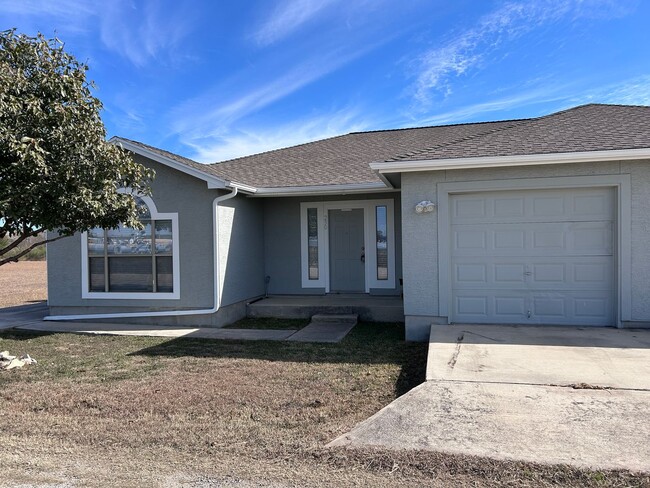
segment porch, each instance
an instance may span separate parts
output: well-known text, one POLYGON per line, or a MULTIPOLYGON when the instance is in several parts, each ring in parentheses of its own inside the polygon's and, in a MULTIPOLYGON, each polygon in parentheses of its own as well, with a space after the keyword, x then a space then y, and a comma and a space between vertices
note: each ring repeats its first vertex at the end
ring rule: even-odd
POLYGON ((331 294, 314 296, 278 295, 272 296, 247 304, 247 317, 303 318, 308 319, 317 314, 357 314, 360 321, 377 322, 404 322, 403 298, 396 296, 373 296, 362 294, 331 294))

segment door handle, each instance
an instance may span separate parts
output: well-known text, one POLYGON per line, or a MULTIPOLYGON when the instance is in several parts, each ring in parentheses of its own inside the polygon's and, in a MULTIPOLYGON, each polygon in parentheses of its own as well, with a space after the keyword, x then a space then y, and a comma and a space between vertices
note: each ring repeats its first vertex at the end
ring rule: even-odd
POLYGON ((361 255, 360 259, 362 263, 365 263, 365 247, 362 247, 361 250, 361 255))

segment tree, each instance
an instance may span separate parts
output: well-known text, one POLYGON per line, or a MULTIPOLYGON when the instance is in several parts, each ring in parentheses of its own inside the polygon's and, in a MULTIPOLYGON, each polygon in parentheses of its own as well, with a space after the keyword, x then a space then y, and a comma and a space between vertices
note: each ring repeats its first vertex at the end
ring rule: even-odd
POLYGON ((0 240, 11 238, 8 245, 0 246, 0 265, 17 260, 36 246, 97 227, 116 228, 120 223, 139 228, 138 213, 134 199, 127 194, 118 192, 119 188, 129 188, 133 193, 150 194, 150 183, 154 172, 135 162, 128 152, 106 141, 106 132, 100 116, 103 104, 90 93, 94 85, 85 78, 88 66, 64 51, 64 44, 57 39, 46 39, 41 33, 32 38, 12 30, 0 32, 0 240), (48 238, 15 254, 14 250, 24 241, 47 230, 48 238))

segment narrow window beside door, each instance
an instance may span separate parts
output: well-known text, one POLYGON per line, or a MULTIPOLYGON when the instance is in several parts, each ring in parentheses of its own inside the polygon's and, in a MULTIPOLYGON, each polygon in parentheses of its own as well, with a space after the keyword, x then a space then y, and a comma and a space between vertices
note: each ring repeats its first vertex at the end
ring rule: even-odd
POLYGON ((308 239, 308 276, 309 280, 318 280, 319 278, 318 233, 318 223, 317 208, 307 208, 307 215, 308 239))
POLYGON ((387 207, 383 205, 379 206, 376 206, 376 250, 377 272, 377 280, 388 280, 388 249, 387 226, 387 207))

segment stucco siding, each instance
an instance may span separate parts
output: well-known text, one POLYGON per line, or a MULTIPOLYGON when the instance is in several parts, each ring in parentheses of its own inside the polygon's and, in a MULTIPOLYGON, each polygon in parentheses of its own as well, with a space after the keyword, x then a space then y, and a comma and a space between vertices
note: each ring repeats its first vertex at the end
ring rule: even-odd
POLYGON ((152 185, 152 198, 159 212, 164 213, 178 213, 180 242, 178 243, 180 255, 180 299, 168 300, 149 300, 81 299, 81 280, 87 278, 81 276, 81 234, 52 243, 48 247, 48 273, 49 305, 55 307, 86 307, 111 307, 115 311, 121 310, 128 311, 162 309, 210 308, 213 304, 212 200, 219 194, 216 190, 209 190, 204 182, 136 155, 135 159, 139 162, 153 168, 157 173, 152 185))
POLYGON ((631 314, 632 321, 650 321, 650 161, 642 163, 621 163, 621 172, 631 174, 632 235, 631 250, 632 307, 631 314))
MULTIPOLYGON (((301 278, 301 253, 300 206, 301 202, 324 202, 337 201, 394 199, 395 235, 395 254, 396 284, 395 289, 387 291, 393 294, 400 293, 399 278, 402 278, 401 225, 400 197, 398 192, 388 192, 384 193, 364 194, 342 196, 264 198, 264 238, 265 274, 270 277, 269 294, 325 294, 325 288, 303 288, 301 278)), ((386 293, 387 290, 371 290, 371 293, 386 293)))
POLYGON ((264 295, 264 240, 262 202, 256 199, 239 196, 225 201, 219 205, 219 246, 220 266, 221 304, 225 306, 255 297, 264 295))
POLYGON ((459 182, 528 179, 539 179, 539 187, 544 189, 544 178, 559 177, 630 174, 631 180, 631 273, 632 304, 631 315, 632 321, 650 321, 650 295, 647 282, 650 271, 650 192, 650 165, 648 161, 640 162, 611 162, 587 164, 569 164, 490 169, 477 169, 404 173, 402 177, 402 203, 404 294, 404 304, 408 335, 409 323, 412 323, 413 338, 424 339, 423 335, 428 333, 425 324, 445 322, 447 317, 440 317, 439 260, 447 258, 440 256, 438 241, 449 237, 438 235, 438 211, 428 214, 415 214, 414 207, 420 200, 429 200, 438 203, 438 184, 448 182, 459 182))

